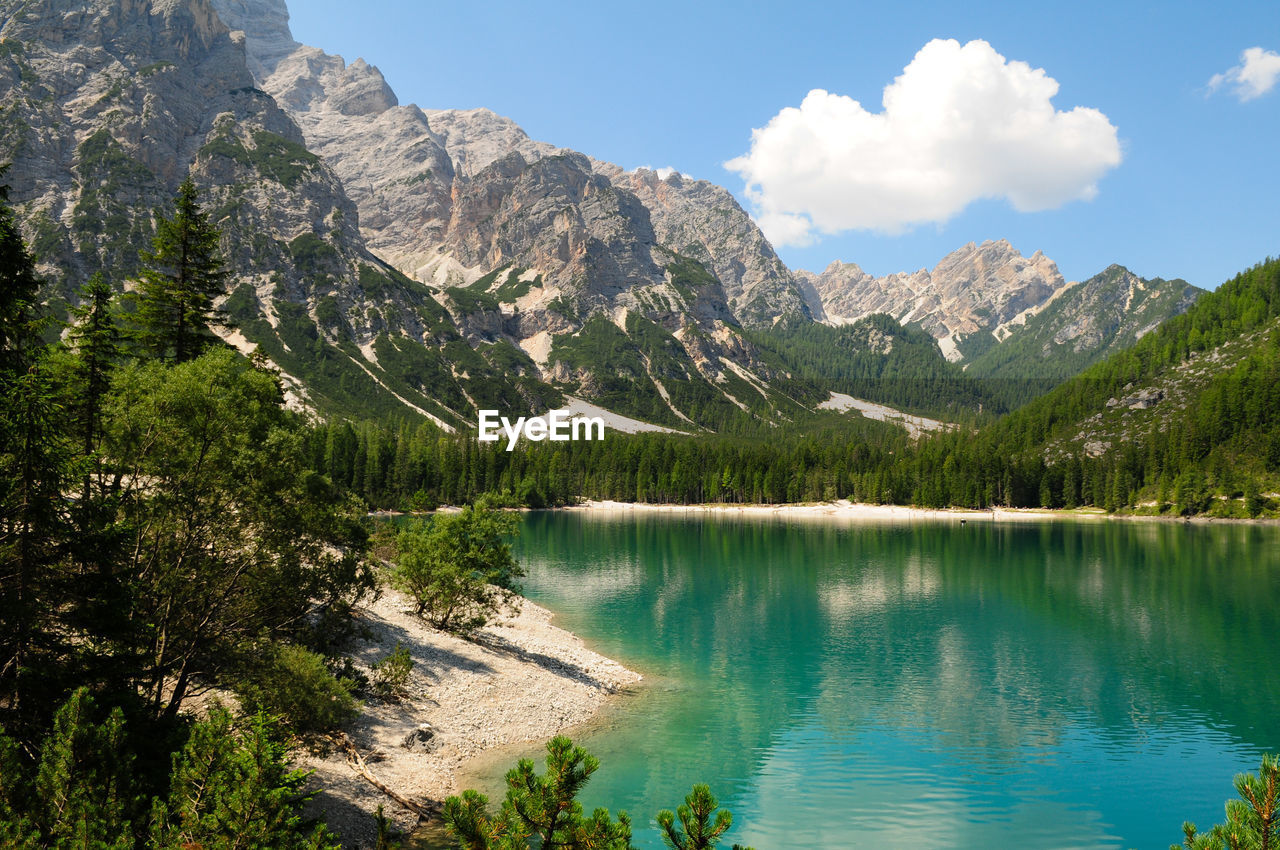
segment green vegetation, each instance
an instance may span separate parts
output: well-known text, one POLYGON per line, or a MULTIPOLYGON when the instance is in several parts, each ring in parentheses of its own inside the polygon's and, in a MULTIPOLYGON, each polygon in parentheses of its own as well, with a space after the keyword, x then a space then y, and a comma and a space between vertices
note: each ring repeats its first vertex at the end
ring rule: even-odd
POLYGON ((400 533, 397 539, 398 556, 393 582, 417 602, 416 613, 438 629, 467 634, 482 628, 492 616, 511 605, 520 588, 516 581, 525 574, 515 560, 505 539, 517 532, 517 521, 513 515, 490 508, 482 501, 454 514, 439 514, 400 533))
MULTIPOLYGON (((967 359, 966 374, 978 379, 997 379, 1005 392, 1005 399, 1013 407, 1020 406, 1110 355, 1131 347, 1137 340, 1138 327, 1097 345, 1076 349, 1077 340, 1057 341, 1056 337, 1066 323, 1064 317, 1085 311, 1100 314, 1104 311, 1121 312, 1121 304, 1090 302, 1099 293, 1125 293, 1119 282, 1130 272, 1119 266, 1114 266, 1071 289, 1025 323, 999 346, 990 334, 980 333, 971 338, 984 344, 979 348, 967 340, 959 345, 967 359)), ((1124 305, 1127 322, 1136 322, 1138 316, 1169 316, 1178 305, 1196 291, 1183 280, 1166 281, 1159 278, 1143 282, 1144 288, 1137 289, 1124 305)))
POLYGON ((73 209, 71 230, 73 244, 94 269, 108 270, 114 276, 122 278, 133 275, 140 266, 137 246, 149 243, 153 235, 152 223, 146 213, 151 199, 161 192, 159 180, 147 167, 129 154, 107 129, 103 127, 89 136, 78 148, 76 171, 80 192, 73 209))
MULTIPOLYGON (((121 848, 198 846, 329 847, 330 835, 301 821, 303 775, 285 768, 290 735, 330 729, 350 714, 350 695, 308 646, 328 611, 346 606, 373 587, 359 512, 306 462, 306 424, 283 407, 279 379, 224 347, 202 353, 171 344, 158 358, 130 360, 120 348, 111 289, 100 278, 90 281, 65 342, 46 343, 37 304, 38 282, 7 205, 0 202, 0 611, 0 844, 22 848, 84 846, 121 848), (246 705, 256 702, 284 716, 240 718, 215 707, 197 724, 185 710, 196 696, 217 688, 238 690, 246 705)), ((147 310, 148 289, 141 290, 139 312, 147 310)))
POLYGON ((395 649, 371 667, 372 675, 370 685, 375 696, 384 701, 396 702, 409 696, 408 682, 414 663, 409 650, 397 642, 395 649))
POLYGON ((972 419, 975 411, 999 412, 1005 409, 1004 394, 995 390, 992 382, 976 381, 942 356, 933 337, 918 327, 904 327, 887 314, 877 314, 850 325, 835 327, 809 322, 786 323, 770 331, 747 331, 743 333, 760 351, 772 353, 779 367, 816 386, 919 414, 951 420, 959 418, 972 419))
POLYGON ((333 268, 339 257, 337 250, 327 243, 319 235, 308 231, 293 239, 288 245, 289 254, 298 270, 308 275, 322 275, 333 268))
POLYGON ((300 810, 310 796, 301 790, 307 775, 287 768, 286 746, 274 735, 272 722, 262 714, 236 721, 224 708, 214 707, 207 719, 194 725, 180 751, 174 753, 169 786, 149 787, 148 778, 138 772, 124 713, 118 706, 104 715, 86 688, 78 688, 56 713, 50 734, 40 745, 37 764, 23 765, 17 741, 0 734, 0 843, 16 850, 77 847, 129 850, 134 847, 175 848, 198 846, 295 848, 305 850, 338 847, 324 826, 305 823, 300 810))
POLYGON ((701 263, 688 257, 680 255, 674 255, 673 262, 666 267, 671 285, 688 303, 692 303, 698 296, 698 290, 704 287, 718 285, 718 280, 701 263))
POLYGON ((409 177, 401 180, 404 185, 410 186, 417 185, 432 179, 433 175, 432 169, 428 168, 423 171, 409 177))
POLYGON ((172 62, 162 60, 144 66, 138 69, 136 73, 139 77, 146 78, 169 68, 175 67, 172 62))
POLYGON ((252 664, 235 685, 245 707, 252 712, 261 712, 281 719, 292 730, 302 733, 319 733, 343 727, 357 715, 358 707, 353 694, 355 682, 349 679, 336 677, 329 669, 323 655, 296 644, 280 644, 266 648, 261 658, 252 664))
MULTIPOLYGON (((683 503, 778 503, 846 498, 865 502, 987 509, 993 506, 1083 508, 1170 515, 1261 516, 1280 511, 1280 337, 1280 262, 1268 261, 1205 295, 1184 315, 1011 415, 913 441, 897 427, 850 415, 790 413, 792 427, 775 428, 738 412, 722 420, 698 418, 719 432, 697 436, 657 434, 608 435, 605 441, 556 444, 520 442, 514 452, 437 432, 369 425, 350 431, 347 461, 316 455, 318 467, 374 505, 403 508, 416 502, 464 504, 489 491, 511 493, 530 505, 570 503, 580 498, 683 503), (1148 410, 1130 410, 1137 396, 1156 400, 1148 410), (349 465, 358 450, 366 466, 349 465)), ((646 362, 667 388, 682 387, 672 401, 699 418, 699 383, 683 379, 681 353, 658 327, 636 320, 625 335, 603 316, 594 317, 577 335, 556 338, 550 359, 589 376, 601 403, 642 419, 676 425, 651 380, 637 366, 646 362)), ((826 329, 783 348, 794 364, 823 355, 817 340, 826 329)), ((810 405, 822 396, 807 381, 773 381, 810 405)), ((741 399, 767 403, 753 387, 730 380, 721 387, 741 399)), ((865 326, 888 340, 895 327, 887 318, 865 326)), ((959 381, 956 392, 983 391, 982 382, 959 381)), ((329 424, 315 438, 322 448, 337 427, 329 424)), ((941 381, 953 380, 945 371, 932 373, 941 381)))
POLYGON ((573 321, 579 321, 579 314, 574 300, 568 295, 561 294, 547 303, 547 307, 548 311, 562 316, 573 321))
POLYGON ((218 316, 212 301, 223 293, 229 275, 219 254, 220 233, 209 222, 209 215, 197 204, 197 189, 189 177, 181 185, 175 204, 175 215, 169 219, 158 213, 152 251, 141 254, 144 267, 134 300, 137 306, 135 320, 139 327, 138 341, 157 358, 180 363, 192 359, 215 340, 210 326, 218 316))
POLYGON ((665 844, 672 850, 705 850, 718 844, 723 833, 729 829, 732 823, 731 813, 723 808, 717 812, 718 803, 706 784, 697 784, 674 814, 669 810, 661 810, 656 817, 665 844), (681 826, 675 826, 675 820, 678 815, 681 826), (712 822, 713 812, 716 818, 712 822))
POLYGON ((533 847, 547 848, 629 850, 631 834, 630 819, 622 812, 615 822, 607 810, 599 808, 587 817, 576 797, 599 766, 599 761, 562 735, 548 741, 545 774, 537 774, 532 760, 522 759, 506 776, 508 789, 499 813, 489 814, 486 796, 470 790, 446 800, 443 815, 444 822, 462 850, 522 850, 533 847))
POLYGON ((290 190, 295 189, 304 176, 312 172, 320 159, 307 150, 304 145, 266 130, 255 130, 251 136, 253 148, 246 147, 245 142, 235 135, 233 127, 227 126, 201 149, 201 156, 222 156, 253 169, 259 174, 280 184, 290 190))
POLYGON ((493 292, 494 297, 501 303, 514 303, 520 298, 527 294, 534 288, 542 287, 542 279, 540 274, 532 280, 521 280, 521 270, 513 269, 507 276, 506 281, 493 292))
MULTIPOLYGON (((592 397, 604 407, 646 421, 686 430, 700 426, 721 432, 752 421, 753 417, 733 404, 703 377, 679 341, 655 322, 633 313, 628 316, 625 332, 602 314, 593 315, 577 333, 555 336, 549 357, 550 364, 561 363, 577 377, 567 385, 571 391, 580 391, 589 383, 592 397), (675 409, 685 414, 694 424, 675 413, 675 409)), ((739 400, 745 406, 771 409, 771 405, 754 389, 737 385, 739 400)))
MULTIPOLYGON (((599 761, 565 736, 559 736, 548 742, 544 774, 537 774, 532 760, 523 759, 506 774, 507 791, 498 813, 489 813, 487 797, 471 789, 446 799, 442 817, 459 850, 522 850, 557 847, 567 850, 631 850, 631 819, 622 811, 615 822, 606 808, 596 808, 588 817, 576 798, 599 767, 599 761)), ((716 846, 733 821, 728 810, 720 810, 710 822, 718 804, 706 785, 696 785, 677 811, 683 828, 673 826, 675 816, 664 809, 657 817, 666 844, 674 850, 704 850, 716 846)), ((752 850, 736 845, 733 850, 752 850)))
POLYGON ((456 287, 446 290, 448 297, 457 307, 460 314, 467 315, 484 312, 497 312, 499 308, 499 302, 495 297, 482 289, 476 288, 471 287, 456 287))
POLYGON ((1226 822, 1201 834, 1193 823, 1187 822, 1183 824, 1184 840, 1181 845, 1171 845, 1170 850, 1262 850, 1280 846, 1280 759, 1270 754, 1263 756, 1258 774, 1241 774, 1236 776, 1234 783, 1239 799, 1226 802, 1226 822))

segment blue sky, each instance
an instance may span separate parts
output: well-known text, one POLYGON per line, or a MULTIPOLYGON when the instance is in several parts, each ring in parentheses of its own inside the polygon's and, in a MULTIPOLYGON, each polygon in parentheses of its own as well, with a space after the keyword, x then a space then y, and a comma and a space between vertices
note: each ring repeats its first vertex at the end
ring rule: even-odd
POLYGON ((1251 80, 1269 81, 1280 46, 1280 3, 983 3, 692 2, 659 1, 629 6, 581 2, 436 4, 397 0, 292 0, 292 27, 297 40, 380 67, 402 102, 433 108, 486 107, 517 121, 534 137, 628 167, 669 167, 725 186, 761 218, 777 212, 769 231, 789 266, 818 270, 834 259, 856 262, 875 275, 927 267, 966 242, 1005 237, 1026 255, 1042 249, 1070 279, 1083 279, 1118 261, 1143 276, 1181 277, 1207 288, 1280 249, 1280 85, 1246 100, 1236 80, 1209 81, 1242 65, 1242 51, 1260 46, 1251 80), (938 102, 979 119, 969 135, 914 127, 908 107, 885 121, 881 97, 910 64, 912 102, 925 103, 967 73, 982 80, 938 102), (757 146, 751 133, 802 102, 757 146), (1022 192, 1021 172, 1029 185, 1050 176, 1062 183, 1022 192), (1050 110, 1044 75, 1057 83, 1050 110), (1043 107, 1024 128, 1028 105, 1043 107), (805 101, 814 88, 830 96, 805 101))

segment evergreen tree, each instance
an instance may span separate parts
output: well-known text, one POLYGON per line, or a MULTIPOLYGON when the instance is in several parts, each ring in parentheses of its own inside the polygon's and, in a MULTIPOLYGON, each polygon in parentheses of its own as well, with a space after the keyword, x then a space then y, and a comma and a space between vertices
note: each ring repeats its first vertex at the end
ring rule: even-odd
POLYGON ((658 813, 657 822, 661 830, 664 843, 672 850, 706 850, 718 844, 721 836, 730 828, 732 821, 731 813, 723 808, 716 813, 718 803, 707 785, 699 784, 694 786, 682 805, 678 806, 675 814, 666 809, 658 813), (677 815, 681 823, 679 827, 674 824, 677 815), (714 824, 711 819, 714 812, 715 816, 714 824))
POLYGON ((93 723, 94 701, 81 687, 55 715, 53 734, 44 743, 35 785, 35 797, 40 807, 37 819, 46 846, 94 847, 103 850, 128 850, 132 845, 127 814, 131 803, 131 758, 124 744, 124 718, 120 709, 114 709, 102 724, 93 723))
POLYGON ((41 744, 33 781, 24 777, 15 741, 0 734, 0 846, 22 848, 65 847, 92 847, 101 850, 130 850, 133 846, 129 818, 136 805, 132 793, 132 758, 125 743, 123 714, 117 707, 100 723, 95 722, 96 704, 82 687, 55 714, 52 733, 41 744))
POLYGON ((111 372, 121 355, 121 332, 112 313, 115 292, 100 273, 96 273, 81 290, 81 304, 72 311, 73 321, 67 336, 68 346, 76 356, 73 394, 76 399, 76 419, 79 427, 83 454, 87 456, 95 452, 101 431, 102 409, 110 387, 111 372))
POLYGON ((53 613, 50 599, 55 570, 68 535, 63 495, 68 459, 61 408, 40 330, 38 307, 39 278, 7 203, 8 187, 0 185, 0 613, 0 716, 7 715, 10 731, 27 732, 46 721, 53 708, 34 696, 31 688, 45 689, 48 683, 35 674, 48 659, 48 649, 61 641, 61 634, 44 626, 53 613))
POLYGON ((209 223, 209 215, 197 204, 197 189, 189 176, 182 184, 176 197, 174 218, 166 218, 157 211, 157 226, 152 251, 141 253, 143 270, 136 296, 140 340, 145 348, 159 359, 181 363, 195 358, 214 338, 210 326, 216 318, 213 300, 224 292, 228 274, 219 253, 220 232, 209 223))
POLYGON ((309 828, 299 812, 309 796, 301 791, 308 774, 287 769, 287 746, 274 739, 270 723, 263 714, 255 715, 237 727, 228 711, 216 706, 207 720, 196 726, 181 754, 175 756, 170 791, 167 801, 156 800, 152 808, 151 846, 162 848, 196 847, 219 848, 271 848, 275 850, 318 850, 337 847, 331 834, 320 824, 309 828))
MULTIPOLYGON (((1199 833, 1196 826, 1189 822, 1183 824, 1184 840, 1181 846, 1190 850, 1273 850, 1280 847, 1280 759, 1269 754, 1263 757, 1258 774, 1240 774, 1235 777, 1234 784, 1240 798, 1226 802, 1226 822, 1204 833, 1199 833)), ((1180 850, 1179 845, 1171 845, 1170 850, 1180 850)))
POLYGON ((599 765, 598 760, 561 735, 547 743, 546 772, 538 776, 531 760, 523 759, 505 776, 508 788, 500 813, 491 816, 487 810, 488 798, 472 790, 446 800, 442 818, 462 850, 526 850, 530 847, 570 850, 630 850, 631 827, 628 816, 622 812, 614 822, 606 809, 598 808, 587 817, 576 797, 599 765))
MULTIPOLYGON (((36 313, 40 283, 35 271, 34 262, 19 231, 8 201, 9 186, 0 183, 0 382, 6 385, 25 370, 33 355, 33 349, 40 346, 36 313)), ((4 177, 8 167, 0 167, 0 180, 4 177)))

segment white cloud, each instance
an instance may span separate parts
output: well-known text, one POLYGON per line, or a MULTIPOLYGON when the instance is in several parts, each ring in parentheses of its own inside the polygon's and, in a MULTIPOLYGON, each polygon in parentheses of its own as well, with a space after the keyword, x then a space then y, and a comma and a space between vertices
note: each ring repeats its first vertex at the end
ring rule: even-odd
POLYGON ((1005 198, 1019 211, 1041 210, 1096 196, 1099 177, 1122 161, 1116 127, 1097 109, 1077 107, 1067 112, 1056 111, 1051 101, 1060 86, 1043 71, 1003 57, 985 41, 934 40, 924 46, 883 94, 883 111, 873 114, 851 98, 815 88, 798 107, 786 107, 763 128, 753 131, 750 151, 724 165, 742 176, 761 228, 776 245, 798 245, 813 242, 816 233, 864 229, 894 233, 923 222, 944 222, 980 198, 1005 198))
POLYGON ((1275 87, 1280 78, 1280 54, 1257 47, 1250 47, 1241 53, 1241 63, 1225 72, 1213 76, 1208 83, 1209 91, 1215 91, 1225 85, 1230 85, 1241 102, 1252 100, 1265 94, 1275 87))

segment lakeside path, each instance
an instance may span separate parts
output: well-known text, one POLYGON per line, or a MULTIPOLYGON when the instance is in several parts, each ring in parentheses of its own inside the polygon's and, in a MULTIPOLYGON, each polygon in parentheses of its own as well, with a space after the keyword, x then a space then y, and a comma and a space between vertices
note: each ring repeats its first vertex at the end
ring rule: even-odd
MULTIPOLYGON (((428 806, 462 790, 456 784, 464 763, 483 752, 504 745, 545 740, 592 718, 610 697, 640 682, 642 676, 587 648, 578 636, 551 624, 552 613, 524 599, 518 616, 498 618, 469 641, 433 629, 412 614, 412 601, 388 587, 377 601, 360 607, 357 625, 363 632, 350 649, 356 664, 366 670, 401 644, 408 648, 414 660, 407 700, 391 704, 370 700, 347 732, 372 775, 404 798, 428 806), (425 723, 430 725, 429 741, 405 743, 425 723)), ((417 823, 417 815, 398 805, 356 772, 339 747, 324 753, 301 752, 294 766, 314 772, 309 787, 321 789, 312 804, 347 847, 373 847, 375 837, 373 815, 379 804, 398 827, 410 832, 417 823)))

